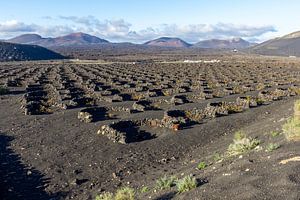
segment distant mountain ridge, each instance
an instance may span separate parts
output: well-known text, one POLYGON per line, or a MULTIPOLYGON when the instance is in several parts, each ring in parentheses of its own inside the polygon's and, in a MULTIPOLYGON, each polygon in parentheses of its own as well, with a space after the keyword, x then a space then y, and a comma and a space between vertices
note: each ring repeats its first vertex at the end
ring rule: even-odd
POLYGON ((294 32, 277 38, 266 41, 251 48, 251 50, 253 53, 265 55, 269 55, 288 56, 300 56, 300 31, 296 32, 294 32))
POLYGON ((202 48, 221 49, 243 49, 252 46, 252 43, 249 42, 240 38, 232 38, 234 39, 222 40, 218 39, 204 40, 197 43, 192 46, 202 48))
POLYGON ((132 52, 136 51, 141 52, 147 52, 156 51, 158 52, 167 50, 168 52, 171 48, 178 49, 183 48, 190 51, 193 51, 197 49, 202 50, 210 49, 214 51, 216 50, 227 51, 230 49, 239 49, 242 51, 244 48, 249 53, 264 55, 293 56, 300 56, 300 30, 280 37, 269 40, 259 44, 253 44, 241 38, 237 38, 225 40, 218 39, 204 40, 194 44, 190 44, 179 38, 173 37, 163 37, 148 41, 143 44, 136 44, 127 42, 119 43, 112 43, 106 40, 87 34, 79 32, 53 38, 45 38, 37 34, 25 34, 2 42, 36 45, 48 48, 56 51, 58 49, 64 53, 64 55, 69 55, 67 51, 71 51, 73 47, 81 47, 76 49, 88 51, 94 49, 100 52, 108 51, 109 52, 132 52))
POLYGON ((74 33, 54 38, 43 38, 42 36, 35 34, 26 34, 7 40, 7 42, 23 44, 30 44, 37 45, 45 47, 58 46, 70 46, 89 45, 98 44, 109 43, 109 41, 87 34, 79 32, 78 33, 74 33))
POLYGON ((149 42, 144 43, 144 45, 152 46, 165 47, 171 47, 182 48, 186 48, 192 46, 192 45, 179 38, 163 37, 161 37, 156 39, 148 41, 149 42))
MULTIPOLYGON (((11 43, 26 44, 37 45, 42 46, 48 48, 56 47, 81 46, 87 46, 109 44, 114 44, 115 47, 119 46, 124 46, 124 44, 132 44, 124 42, 122 43, 112 43, 107 40, 91 35, 81 32, 73 33, 66 35, 53 38, 49 37, 45 38, 37 34, 24 34, 5 41, 11 43)), ((134 44, 138 46, 158 47, 175 48, 188 48, 192 47, 197 48, 225 49, 240 49, 247 48, 253 45, 253 44, 241 38, 237 38, 225 40, 215 39, 201 41, 195 44, 191 44, 179 38, 173 37, 162 37, 148 41, 143 44, 134 44)))

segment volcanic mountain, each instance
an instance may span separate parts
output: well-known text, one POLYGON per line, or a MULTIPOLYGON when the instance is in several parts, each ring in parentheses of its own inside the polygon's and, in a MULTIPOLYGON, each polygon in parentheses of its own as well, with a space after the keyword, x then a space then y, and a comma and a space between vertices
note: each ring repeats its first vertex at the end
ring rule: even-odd
POLYGON ((91 35, 79 32, 78 33, 74 33, 67 35, 54 38, 44 38, 39 35, 35 34, 26 34, 7 40, 7 42, 25 44, 32 44, 41 46, 45 47, 60 46, 78 46, 93 45, 98 44, 109 43, 108 41, 91 35))
POLYGON ((257 45, 250 49, 255 53, 265 55, 269 55, 288 56, 300 56, 300 31, 296 32, 294 32, 285 36, 273 39, 267 41, 257 45))
POLYGON ((149 41, 143 44, 146 45, 150 46, 167 47, 177 47, 175 48, 189 47, 192 45, 188 43, 179 38, 162 37, 160 38, 149 41))
POLYGON ((0 42, 0 61, 15 61, 36 60, 44 60, 57 59, 61 59, 65 58, 63 56, 59 54, 42 47, 34 45, 28 45, 16 44, 4 42, 0 42))
POLYGON ((192 46, 202 48, 221 49, 241 49, 250 47, 252 44, 249 42, 240 38, 233 38, 235 39, 226 40, 214 39, 208 40, 204 40, 197 43, 192 46))
POLYGON ((21 35, 16 37, 6 41, 9 42, 14 43, 25 44, 31 44, 37 41, 39 41, 43 39, 45 39, 40 36, 41 35, 35 34, 23 34, 25 35, 21 35))

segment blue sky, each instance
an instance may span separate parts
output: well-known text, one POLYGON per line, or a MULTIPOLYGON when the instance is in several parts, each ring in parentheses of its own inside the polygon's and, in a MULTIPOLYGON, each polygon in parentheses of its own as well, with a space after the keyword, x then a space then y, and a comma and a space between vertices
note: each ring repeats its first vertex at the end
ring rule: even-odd
POLYGON ((274 37, 300 30, 299 24, 300 16, 298 13, 300 8, 300 1, 296 0, 193 0, 92 0, 53 0, 49 1, 33 0, 10 0, 1 2, 0 23, 0 38, 7 38, 26 33, 38 33, 45 37, 62 35, 74 32, 85 32, 96 35, 115 42, 126 41, 135 42, 139 43, 151 39, 162 36, 180 37, 190 42, 196 42, 200 40, 214 38, 224 38, 241 37, 253 41, 262 41, 274 37))

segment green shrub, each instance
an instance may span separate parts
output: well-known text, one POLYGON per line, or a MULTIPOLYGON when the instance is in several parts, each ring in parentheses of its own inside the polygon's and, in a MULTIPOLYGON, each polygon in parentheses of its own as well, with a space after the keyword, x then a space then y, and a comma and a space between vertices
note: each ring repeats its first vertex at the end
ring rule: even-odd
POLYGON ((156 188, 161 190, 169 188, 173 186, 175 182, 176 178, 177 177, 173 176, 170 177, 165 176, 161 178, 156 181, 156 188))
POLYGON ((278 131, 273 131, 269 134, 273 137, 276 137, 280 135, 280 132, 278 131))
POLYGON ((114 200, 113 195, 113 194, 109 192, 105 192, 101 194, 96 196, 95 200, 114 200))
POLYGON ((234 136, 234 140, 241 140, 247 137, 247 135, 242 131, 239 131, 235 132, 234 136))
POLYGON ((287 140, 292 141, 299 141, 300 139, 300 100, 297 100, 294 105, 294 117, 289 119, 288 120, 283 126, 282 128, 284 134, 287 139, 287 140))
POLYGON ((222 156, 218 153, 215 153, 213 156, 213 158, 214 162, 218 162, 222 160, 222 156))
POLYGON ((280 146, 280 145, 275 143, 271 143, 266 146, 266 150, 267 152, 271 152, 281 147, 280 146))
POLYGON ((297 100, 294 105, 294 118, 300 120, 300 100, 297 100))
POLYGON ((146 186, 145 186, 141 188, 140 191, 142 193, 146 193, 150 191, 150 189, 146 186))
POLYGON ((251 138, 252 137, 247 137, 245 133, 241 131, 239 131, 235 133, 233 143, 229 145, 227 152, 228 155, 231 156, 238 155, 246 152, 253 149, 259 145, 260 144, 260 140, 251 138))
POLYGON ((261 98, 257 98, 256 101, 257 105, 263 105, 266 101, 265 100, 261 98))
POLYGON ((115 195, 115 200, 134 200, 135 196, 135 192, 134 189, 133 189, 129 187, 126 187, 122 188, 118 190, 117 191, 115 195))
POLYGON ((188 175, 183 178, 176 181, 176 184, 178 193, 181 193, 189 191, 197 187, 197 182, 196 178, 191 175, 188 175))
POLYGON ((134 200, 135 196, 135 192, 134 189, 127 187, 123 187, 125 188, 118 189, 116 192, 115 197, 114 194, 109 192, 105 192, 101 194, 96 196, 95 200, 134 200))
POLYGON ((294 112, 300 111, 300 100, 297 100, 294 105, 294 112))
POLYGON ((200 162, 197 166, 197 169, 202 170, 206 168, 207 166, 208 165, 204 162, 200 162))
POLYGON ((283 125, 282 129, 285 136, 287 140, 292 141, 299 141, 300 139, 300 120, 296 118, 291 118, 283 125))

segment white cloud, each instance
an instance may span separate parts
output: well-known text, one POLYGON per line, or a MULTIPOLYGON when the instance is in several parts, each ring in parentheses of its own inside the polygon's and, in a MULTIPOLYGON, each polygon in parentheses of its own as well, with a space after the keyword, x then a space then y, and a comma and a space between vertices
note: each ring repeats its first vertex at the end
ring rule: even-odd
MULTIPOLYGON (((246 39, 254 41, 264 37, 268 33, 276 32, 275 28, 269 25, 263 26, 259 26, 239 25, 227 23, 209 24, 191 24, 187 25, 167 24, 162 24, 152 27, 148 27, 141 30, 132 30, 132 24, 122 19, 114 20, 105 20, 101 21, 93 16, 80 17, 74 16, 59 16, 59 21, 64 23, 62 25, 48 26, 33 24, 27 24, 13 20, 0 23, 0 37, 10 37, 15 36, 21 33, 37 33, 43 36, 58 36, 68 34, 74 32, 84 32, 104 38, 114 42, 125 42, 125 41, 141 43, 155 38, 165 36, 182 38, 188 42, 194 43, 205 39, 218 38, 220 39, 236 37, 242 37, 246 39)), ((54 18, 48 17, 44 17, 45 20, 50 20, 54 21, 54 18)))
POLYGON ((19 22, 15 20, 9 20, 11 21, 0 22, 0 32, 12 33, 15 32, 31 32, 36 30, 37 28, 37 26, 32 24, 30 25, 24 24, 26 23, 19 22))
POLYGON ((70 21, 76 25, 83 26, 83 29, 90 29, 90 30, 98 35, 104 36, 109 38, 112 37, 122 36, 126 36, 130 31, 131 24, 127 22, 122 19, 116 20, 107 20, 101 21, 96 18, 93 16, 82 17, 70 16, 61 16, 58 18, 65 20, 70 21))
POLYGON ((203 24, 195 24, 183 26, 179 26, 175 24, 170 25, 166 24, 161 25, 156 28, 151 27, 141 31, 137 33, 142 36, 154 37, 158 37, 163 35, 166 36, 179 37, 186 40, 190 42, 195 42, 206 39, 210 39, 214 38, 223 39, 235 37, 242 37, 248 39, 261 36, 269 32, 274 32, 277 30, 272 26, 251 26, 228 24, 220 23, 215 25, 203 24))

